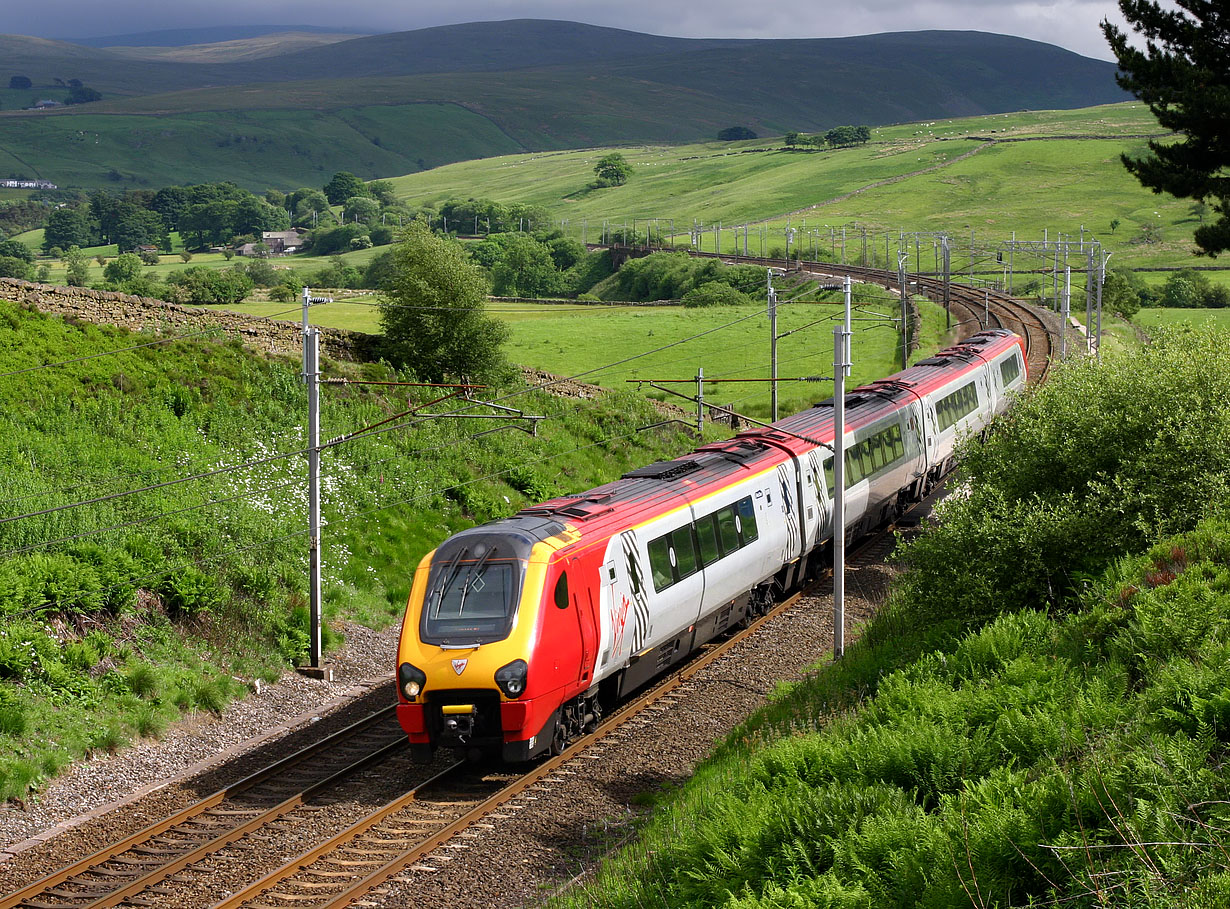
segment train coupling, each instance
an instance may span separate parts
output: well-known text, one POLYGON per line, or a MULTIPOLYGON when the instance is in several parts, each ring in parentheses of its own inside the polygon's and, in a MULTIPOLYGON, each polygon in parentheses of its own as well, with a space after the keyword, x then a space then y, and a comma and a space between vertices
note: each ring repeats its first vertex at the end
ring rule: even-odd
POLYGON ((458 704, 460 705, 445 705, 441 708, 444 732, 451 737, 455 737, 457 741, 463 744, 467 743, 473 734, 476 712, 474 705, 458 704))

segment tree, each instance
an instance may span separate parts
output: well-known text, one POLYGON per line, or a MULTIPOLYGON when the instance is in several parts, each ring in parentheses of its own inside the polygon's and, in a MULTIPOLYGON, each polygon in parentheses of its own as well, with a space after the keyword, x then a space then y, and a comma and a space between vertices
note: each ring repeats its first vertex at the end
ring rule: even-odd
POLYGON ((64 102, 65 105, 74 105, 94 102, 102 99, 102 94, 94 89, 79 84, 71 87, 69 93, 64 102))
POLYGON ((790 131, 785 134, 784 139, 784 144, 788 147, 794 147, 798 145, 803 137, 798 131, 790 131))
POLYGON ((12 239, 0 240, 0 256, 18 258, 28 263, 33 263, 34 259, 34 254, 23 242, 12 239))
POLYGON ((29 280, 34 276, 34 269, 32 265, 23 259, 14 256, 0 255, 0 277, 15 278, 29 280))
POLYGON ((632 174, 632 167, 620 153, 611 153, 600 159, 594 168, 594 172, 598 179, 596 184, 600 187, 616 186, 625 184, 632 174))
POLYGON ((494 267, 492 275, 495 293, 505 296, 544 297, 557 292, 559 284, 558 274, 549 247, 526 234, 509 234, 502 244, 502 255, 494 267))
POLYGON ((324 193, 330 203, 336 205, 342 204, 348 199, 354 196, 364 196, 369 195, 367 186, 359 177, 349 172, 337 172, 323 188, 324 193))
POLYGON ((120 252, 127 252, 143 245, 150 245, 170 250, 170 237, 162 218, 157 212, 144 209, 133 209, 122 214, 117 221, 111 233, 111 240, 116 243, 120 252))
POLYGON ((345 222, 356 222, 366 224, 371 224, 378 220, 380 213, 380 204, 374 199, 367 196, 353 196, 345 200, 343 218, 345 222))
POLYGON ((96 237, 96 229, 88 210, 83 208, 58 208, 49 213, 45 227, 43 247, 46 252, 55 247, 66 249, 73 246, 85 247, 93 244, 96 237))
POLYGON ((394 185, 391 181, 385 180, 374 180, 367 184, 367 188, 370 195, 382 206, 389 206, 393 205, 397 202, 394 185))
POLYGON ((140 277, 143 263, 138 255, 126 252, 118 256, 104 267, 103 274, 104 279, 118 284, 122 284, 140 277))
POLYGON ((1216 219, 1197 228, 1194 236, 1201 253, 1213 256, 1230 248, 1230 138, 1225 124, 1230 116, 1230 68, 1226 62, 1225 46, 1230 39, 1230 19, 1225 14, 1224 5, 1206 0, 1175 0, 1176 9, 1164 7, 1153 0, 1119 0, 1120 10, 1131 27, 1147 40, 1144 50, 1129 44, 1129 35, 1105 19, 1101 28, 1119 64, 1118 84, 1147 104, 1162 126, 1180 134, 1185 141, 1149 140, 1149 153, 1139 158, 1122 155, 1124 166, 1148 189, 1198 201, 1211 200, 1216 219))
POLYGON ((85 286, 88 278, 89 258, 78 246, 74 245, 68 248, 64 255, 64 260, 66 264, 66 283, 71 286, 85 286))
POLYGON ((12 75, 9 81, 9 88, 13 90, 27 90, 32 88, 32 82, 29 77, 22 75, 12 75))
POLYGON ((380 308, 380 319, 390 362, 409 368, 424 381, 440 382, 447 378, 499 379, 507 370, 501 348, 509 333, 507 326, 485 313, 487 282, 482 270, 468 261, 459 244, 434 235, 425 223, 417 221, 410 226, 403 241, 392 249, 394 267, 385 287, 380 308))
POLYGON ((307 225, 316 226, 321 216, 329 217, 329 200, 321 190, 301 190, 292 195, 295 211, 295 220, 299 223, 307 225))

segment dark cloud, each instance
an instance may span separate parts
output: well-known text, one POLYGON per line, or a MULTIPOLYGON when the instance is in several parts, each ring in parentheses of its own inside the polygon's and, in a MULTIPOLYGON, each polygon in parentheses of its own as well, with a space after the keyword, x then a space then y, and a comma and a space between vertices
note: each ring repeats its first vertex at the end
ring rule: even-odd
MULTIPOLYGON (((1015 35, 1058 45, 1091 57, 1111 58, 1098 26, 1103 17, 1120 21, 1114 0, 1078 0, 1066 3, 1030 2, 1022 0, 862 0, 857 4, 827 0, 776 0, 772 3, 749 3, 745 0, 627 0, 599 3, 570 0, 474 0, 461 6, 377 0, 354 0, 342 5, 330 0, 299 0, 291 7, 283 7, 289 23, 369 31, 396 31, 467 21, 524 18, 564 19, 657 34, 690 37, 830 37, 927 29, 965 29, 1015 35)), ((206 13, 196 4, 153 5, 143 0, 113 0, 107 3, 62 0, 48 4, 21 4, 7 11, 3 27, 7 32, 52 37, 89 37, 164 29, 209 26, 230 22, 270 21, 275 8, 256 10, 247 0, 213 0, 206 13)))

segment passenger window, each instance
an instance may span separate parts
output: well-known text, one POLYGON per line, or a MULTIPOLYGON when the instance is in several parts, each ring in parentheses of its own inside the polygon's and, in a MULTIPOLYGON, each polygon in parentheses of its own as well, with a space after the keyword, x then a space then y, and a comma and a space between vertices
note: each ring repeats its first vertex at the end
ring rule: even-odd
POLYGON ((562 609, 566 609, 568 605, 569 596, 567 576, 565 572, 561 572, 554 590, 554 603, 557 608, 562 609))
POLYGON ((892 439, 894 456, 894 460, 904 457, 905 451, 901 427, 900 425, 895 425, 892 429, 892 439))
POLYGON ((721 545, 724 555, 732 553, 739 548, 739 540, 735 522, 735 513, 733 507, 727 507, 717 513, 717 520, 721 545))
POLYGON ((696 572, 697 568, 696 554, 693 541, 691 525, 687 525, 672 532, 670 536, 671 544, 675 554, 675 566, 680 580, 690 576, 696 572))
POLYGON ((758 531, 753 503, 751 497, 746 497, 737 504, 741 527, 741 537, 744 545, 756 540, 758 536, 758 531))
POLYGON ((709 515, 697 522, 696 529, 699 552, 703 566, 708 566, 721 559, 721 551, 718 545, 714 515, 709 515))
POLYGON ((655 591, 660 592, 673 584, 674 580, 671 563, 669 537, 663 536, 651 542, 648 548, 651 571, 655 591))
POLYGON ((826 490, 831 498, 834 482, 833 457, 829 456, 824 462, 824 468, 826 483, 826 490))

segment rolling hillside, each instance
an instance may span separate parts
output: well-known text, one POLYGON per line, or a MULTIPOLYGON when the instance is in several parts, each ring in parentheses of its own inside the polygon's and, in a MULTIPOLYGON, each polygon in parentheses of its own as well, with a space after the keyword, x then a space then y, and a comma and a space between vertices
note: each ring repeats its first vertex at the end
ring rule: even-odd
POLYGON ((155 51, 103 48, 12 36, 0 37, 0 51, 13 72, 29 75, 36 87, 23 92, 0 89, 0 170, 71 185, 161 185, 163 173, 175 173, 177 182, 191 182, 222 173, 248 187, 319 185, 325 158, 351 162, 344 168, 369 178, 492 154, 648 142, 682 142, 709 139, 726 126, 745 125, 765 136, 796 129, 816 131, 852 121, 871 125, 1026 109, 1072 108, 1124 99, 1113 80, 1114 66, 1033 41, 973 32, 920 32, 833 39, 767 40, 678 39, 563 22, 520 20, 452 26, 342 40, 304 48, 305 35, 285 37, 285 53, 274 53, 267 38, 155 51), (416 104, 449 104, 487 123, 459 137, 418 122, 416 104), (103 101, 43 113, 19 110, 37 98, 65 94, 55 81, 75 78, 103 93, 103 101), (352 122, 355 108, 389 107, 380 134, 338 126, 352 122), (239 124, 228 133, 197 136, 204 112, 239 124), (303 141, 319 128, 327 153, 303 141), (170 140, 163 147, 140 138, 150 133, 170 140), (158 118, 143 128, 133 117, 158 118))

